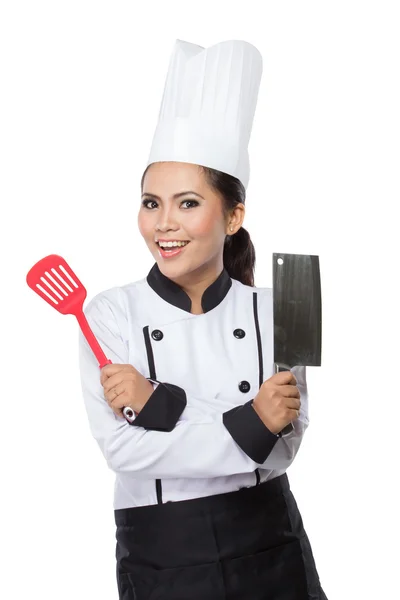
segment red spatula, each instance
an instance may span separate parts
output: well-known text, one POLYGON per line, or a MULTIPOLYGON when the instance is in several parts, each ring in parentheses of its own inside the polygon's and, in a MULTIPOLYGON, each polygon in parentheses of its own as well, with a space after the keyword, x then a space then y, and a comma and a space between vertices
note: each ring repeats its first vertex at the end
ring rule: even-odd
MULTIPOLYGON (((41 259, 28 272, 26 279, 28 286, 50 305, 62 314, 71 314, 76 317, 83 333, 98 361, 100 369, 107 364, 112 364, 111 360, 107 359, 92 331, 83 312, 83 304, 87 294, 86 289, 64 259, 60 255, 52 254, 41 259)), ((125 407, 122 412, 130 423, 134 414, 131 408, 125 407)))

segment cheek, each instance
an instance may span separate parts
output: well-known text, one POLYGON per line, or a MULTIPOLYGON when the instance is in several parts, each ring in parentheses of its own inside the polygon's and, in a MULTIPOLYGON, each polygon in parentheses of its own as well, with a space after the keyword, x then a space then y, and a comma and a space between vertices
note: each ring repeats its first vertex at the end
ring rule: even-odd
POLYGON ((149 219, 145 217, 147 216, 141 211, 139 211, 137 221, 138 227, 141 234, 144 238, 148 237, 150 232, 151 226, 149 219))
POLYGON ((212 213, 205 215, 204 213, 191 223, 187 228, 189 233, 190 233, 195 237, 201 238, 202 237, 208 237, 212 238, 220 235, 222 224, 220 216, 212 213))

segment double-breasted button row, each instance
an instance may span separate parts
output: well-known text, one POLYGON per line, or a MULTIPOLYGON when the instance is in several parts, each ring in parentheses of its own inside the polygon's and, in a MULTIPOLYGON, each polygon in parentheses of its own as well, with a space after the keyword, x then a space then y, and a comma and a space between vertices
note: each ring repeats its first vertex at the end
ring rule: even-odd
MULTIPOLYGON (((163 339, 164 335, 161 330, 157 329, 154 329, 151 335, 152 337, 155 341, 159 341, 163 339)), ((239 328, 238 328, 233 331, 233 336, 234 334, 235 338, 240 339, 244 338, 246 334, 244 330, 239 328)))
MULTIPOLYGON (((242 380, 238 385, 239 390, 243 393, 248 393, 251 387, 249 382, 245 380, 242 380)), ((244 338, 246 334, 244 330, 240 328, 236 328, 233 332, 234 337, 238 339, 242 339, 244 338)))
MULTIPOLYGON (((251 387, 249 381, 244 380, 238 383, 238 387, 241 392, 245 393, 249 392, 251 387)), ((158 329, 154 329, 151 334, 152 338, 156 341, 159 341, 163 339, 164 335, 162 331, 158 329)), ((246 335, 243 329, 238 328, 233 331, 234 336, 238 339, 242 339, 246 335)))

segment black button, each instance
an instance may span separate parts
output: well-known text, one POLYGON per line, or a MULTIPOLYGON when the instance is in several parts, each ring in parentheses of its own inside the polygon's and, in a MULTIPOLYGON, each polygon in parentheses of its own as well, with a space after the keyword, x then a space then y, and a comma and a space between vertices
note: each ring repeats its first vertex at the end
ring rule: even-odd
POLYGON ((249 382, 247 381, 241 381, 238 386, 240 391, 244 393, 247 393, 250 389, 251 387, 249 382))
POLYGON ((239 328, 234 330, 233 335, 238 339, 240 339, 244 338, 246 334, 244 330, 239 328))
POLYGON ((163 332, 157 329, 153 331, 151 335, 154 340, 159 341, 163 338, 163 332))

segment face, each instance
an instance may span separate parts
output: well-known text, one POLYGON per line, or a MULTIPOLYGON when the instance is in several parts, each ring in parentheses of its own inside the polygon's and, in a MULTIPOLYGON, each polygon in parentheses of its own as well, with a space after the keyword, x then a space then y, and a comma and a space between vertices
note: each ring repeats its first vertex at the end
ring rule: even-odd
POLYGON ((141 203, 138 218, 139 230, 162 273, 172 279, 178 279, 195 272, 199 274, 214 270, 218 275, 224 266, 222 261, 224 241, 229 229, 228 224, 229 218, 224 218, 222 199, 207 183, 202 170, 196 165, 185 163, 167 162, 165 163, 155 163, 150 166, 144 178, 141 203), (156 241, 160 240, 190 242, 182 249, 174 248, 171 254, 163 253, 156 241))

